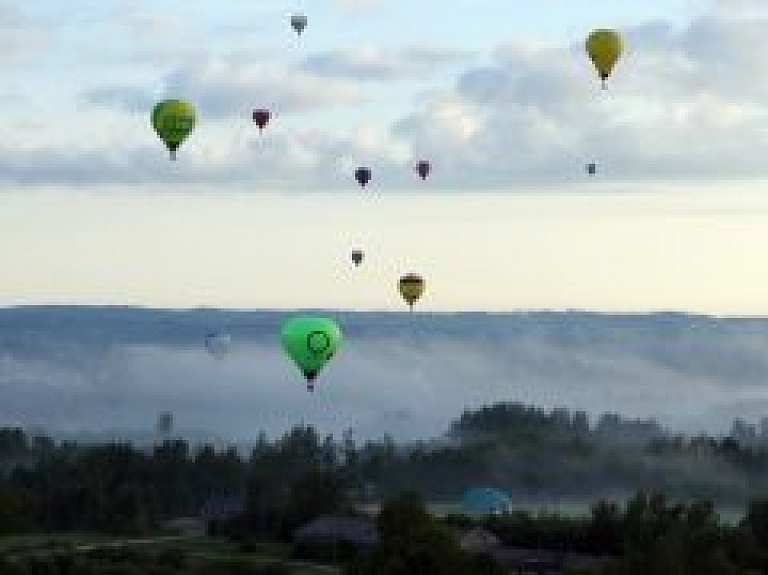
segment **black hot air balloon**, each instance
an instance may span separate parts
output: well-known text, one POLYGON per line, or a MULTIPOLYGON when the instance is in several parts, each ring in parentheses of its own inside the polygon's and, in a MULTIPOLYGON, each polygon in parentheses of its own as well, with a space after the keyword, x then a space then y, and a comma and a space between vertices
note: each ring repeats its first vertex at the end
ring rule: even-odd
POLYGON ((371 172, 370 168, 366 167, 359 167, 355 172, 355 178, 360 185, 364 187, 368 184, 371 179, 371 172))
POLYGON ((431 167, 430 162, 422 160, 418 162, 415 169, 417 173, 418 173, 422 180, 425 180, 429 174, 431 167))
POLYGON ((297 13, 292 15, 290 21, 291 27, 295 30, 298 35, 301 35, 307 24, 307 16, 301 13, 297 13))
POLYGON ((596 171, 596 164, 594 163, 589 163, 587 166, 587 171, 589 175, 595 175, 596 171))
POLYGON ((351 258, 355 266, 358 266, 362 263, 364 255, 362 250, 353 250, 351 253, 351 258))
POLYGON ((268 123, 270 119, 271 115, 268 109, 257 109, 253 111, 252 117, 254 122, 258 127, 260 132, 264 129, 268 123))

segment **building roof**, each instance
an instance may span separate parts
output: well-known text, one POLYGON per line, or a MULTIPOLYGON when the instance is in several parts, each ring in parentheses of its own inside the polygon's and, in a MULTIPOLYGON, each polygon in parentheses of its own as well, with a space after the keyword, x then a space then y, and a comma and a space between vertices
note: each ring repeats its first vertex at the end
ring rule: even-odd
POLYGON ((474 487, 465 491, 462 498, 462 507, 467 511, 473 514, 486 515, 502 513, 507 512, 511 504, 511 500, 509 496, 501 490, 490 487, 474 487))
POLYGON ((559 570, 577 567, 593 567, 612 562, 614 558, 610 556, 597 556, 586 554, 533 549, 528 549, 513 547, 496 548, 490 553, 498 564, 515 569, 535 567, 542 569, 559 570))
POLYGON ((204 504, 200 512, 200 518, 207 520, 227 520, 232 519, 242 514, 244 509, 244 501, 241 496, 225 495, 223 496, 215 496, 208 499, 204 504))
POLYGON ((366 518, 333 516, 322 516, 304 525, 296 531, 294 537, 298 542, 341 540, 366 545, 375 545, 378 541, 378 531, 375 523, 366 518))
POLYGON ((460 539, 459 544, 462 550, 477 553, 487 553, 501 545, 499 538, 491 532, 480 528, 476 528, 464 534, 460 539))
POLYGON ((204 533, 206 528, 205 523, 202 519, 193 517, 178 517, 164 522, 163 526, 167 529, 188 534, 204 533))

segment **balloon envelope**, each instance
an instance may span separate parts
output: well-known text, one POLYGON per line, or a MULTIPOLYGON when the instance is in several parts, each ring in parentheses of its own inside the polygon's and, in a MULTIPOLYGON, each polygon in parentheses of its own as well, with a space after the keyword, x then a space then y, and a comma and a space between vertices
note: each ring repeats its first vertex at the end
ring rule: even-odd
POLYGON ((498 515, 506 513, 510 511, 511 503, 511 498, 504 492, 498 489, 489 487, 475 487, 466 490, 462 497, 462 507, 467 511, 473 515, 483 516, 488 515, 498 515))
POLYGON ((161 412, 158 416, 156 426, 156 432, 159 437, 165 439, 169 438, 171 434, 173 427, 173 417, 172 412, 161 412))
POLYGON ((260 131, 268 124, 271 115, 268 109, 255 109, 252 115, 254 123, 257 125, 260 131))
POLYGON ((295 14, 291 16, 291 25, 294 30, 300 35, 305 28, 307 24, 307 17, 303 14, 295 14))
POLYGON ((407 274, 400 278, 398 286, 401 296, 412 309, 413 304, 423 295, 425 287, 425 283, 422 277, 416 274, 407 274))
POLYGON ((587 39, 586 44, 586 50, 596 69, 605 87, 605 82, 612 72, 623 50, 622 40, 620 36, 615 30, 603 29, 597 29, 592 32, 587 39))
POLYGON ((332 319, 321 317, 310 317, 306 316, 289 319, 283 326, 281 334, 282 345, 286 353, 297 365, 307 380, 309 390, 312 391, 314 387, 313 381, 330 359, 335 355, 342 340, 342 333, 337 323, 332 319))
POLYGON ((370 181, 371 177, 371 172, 370 168, 364 167, 359 167, 355 172, 355 178, 361 186, 365 186, 370 181))
POLYGON ((223 357, 228 352, 231 345, 231 337, 229 334, 220 332, 211 332, 207 334, 205 343, 208 350, 214 357, 223 357))
POLYGON ((169 151, 172 160, 176 158, 176 151, 192 132, 196 124, 196 111, 192 104, 179 100, 165 100, 155 106, 152 113, 152 126, 169 151))
POLYGON ((426 179, 429 174, 431 167, 430 163, 427 161, 419 161, 416 167, 416 170, 422 179, 426 179))

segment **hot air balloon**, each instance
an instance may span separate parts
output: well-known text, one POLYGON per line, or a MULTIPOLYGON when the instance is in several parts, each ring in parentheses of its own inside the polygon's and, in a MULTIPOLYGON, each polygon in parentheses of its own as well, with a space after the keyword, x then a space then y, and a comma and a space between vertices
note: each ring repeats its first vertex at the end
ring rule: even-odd
POLYGON ((351 253, 351 258, 355 266, 359 266, 362 263, 364 255, 362 250, 353 250, 351 253))
POLYGON ((462 497, 462 507, 473 516, 501 515, 510 512, 511 508, 511 499, 507 493, 498 489, 490 487, 473 487, 465 491, 462 497))
POLYGON ((156 424, 156 435, 158 439, 164 441, 169 439, 171 435, 173 427, 173 417, 172 412, 161 412, 158 416, 156 424))
POLYGON ((332 319, 320 317, 297 317, 289 320, 283 325, 281 337, 284 350, 300 369, 307 381, 307 387, 309 391, 314 391, 314 381, 320 371, 335 354, 342 341, 342 333, 337 323, 332 319))
POLYGON ((193 130, 196 123, 196 114, 194 106, 190 103, 178 100, 167 100, 157 104, 154 108, 152 114, 152 124, 156 132, 168 149, 172 160, 176 160, 176 151, 193 130))
POLYGON ((227 333, 217 332, 213 331, 208 333, 206 336, 205 343, 206 347, 211 355, 217 358, 221 358, 228 352, 231 345, 231 336, 227 333))
POLYGON ((423 181, 425 180, 429 174, 431 167, 430 162, 422 160, 418 162, 415 169, 423 181))
POLYGON ((359 167, 355 172, 355 178, 360 185, 364 187, 368 184, 371 179, 371 172, 370 168, 366 167, 359 167))
POLYGON ((306 15, 302 14, 295 14, 291 16, 291 25, 298 35, 301 35, 307 24, 307 19, 306 15))
POLYGON ((254 122, 257 126, 260 132, 264 129, 268 123, 270 119, 271 115, 268 109, 257 109, 253 111, 252 116, 254 122))
POLYGON ((591 163, 587 164, 587 171, 589 175, 595 175, 596 171, 596 164, 594 163, 591 163))
POLYGON ((593 31, 586 40, 586 50, 596 69, 601 80, 603 89, 606 89, 606 82, 619 58, 623 49, 621 37, 616 31, 607 29, 599 29, 593 31))
POLYGON ((426 286, 423 278, 416 274, 407 274, 400 278, 399 283, 399 291, 404 300, 408 303, 411 311, 413 310, 413 305, 422 295, 426 286))

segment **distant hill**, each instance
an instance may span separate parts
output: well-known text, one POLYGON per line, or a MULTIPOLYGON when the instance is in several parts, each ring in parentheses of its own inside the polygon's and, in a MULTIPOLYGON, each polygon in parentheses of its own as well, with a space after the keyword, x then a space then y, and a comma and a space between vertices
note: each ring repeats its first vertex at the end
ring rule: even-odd
POLYGON ((91 434, 110 429, 152 430, 158 410, 172 410, 180 429, 199 429, 220 437, 254 437, 262 428, 273 434, 303 420, 337 433, 350 426, 362 438, 391 433, 402 439, 442 434, 463 409, 501 401, 520 401, 544 407, 563 407, 587 411, 592 418, 611 410, 632 417, 653 417, 675 430, 726 432, 736 416, 755 422, 768 413, 768 318, 721 318, 673 313, 630 315, 583 312, 448 313, 366 312, 323 310, 276 310, 234 311, 209 309, 175 310, 120 307, 32 306, 0 309, 0 423, 32 425, 91 434), (297 370, 283 355, 278 337, 282 320, 296 313, 317 313, 337 317, 346 337, 340 353, 320 376, 317 393, 309 397, 297 370), (203 345, 206 332, 222 329, 232 334, 232 354, 220 360, 208 356, 203 345))
POLYGON ((349 335, 364 336, 388 336, 414 332, 444 336, 484 335, 489 338, 529 335, 547 335, 563 342, 591 339, 600 341, 628 334, 662 337, 675 337, 688 333, 702 331, 711 334, 753 333, 768 336, 768 318, 723 318, 667 312, 644 314, 616 314, 580 311, 555 312, 551 311, 496 313, 473 312, 441 313, 375 312, 336 310, 220 310, 207 308, 180 310, 122 306, 54 306, 0 307, 0 335, 13 339, 21 335, 40 333, 65 336, 83 342, 140 343, 189 343, 199 340, 200 330, 210 326, 225 326, 234 335, 250 338, 273 337, 285 317, 298 313, 324 314, 338 318, 349 335))

